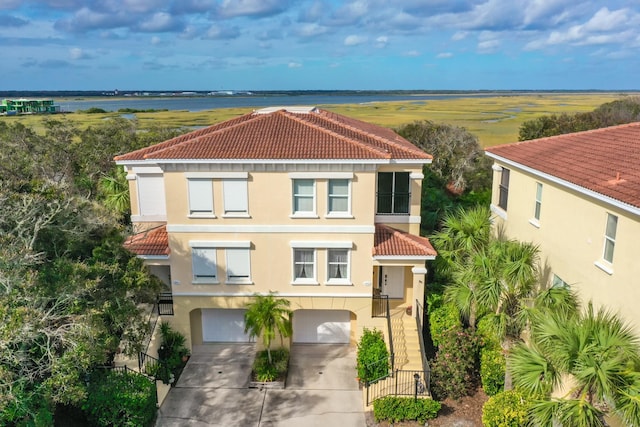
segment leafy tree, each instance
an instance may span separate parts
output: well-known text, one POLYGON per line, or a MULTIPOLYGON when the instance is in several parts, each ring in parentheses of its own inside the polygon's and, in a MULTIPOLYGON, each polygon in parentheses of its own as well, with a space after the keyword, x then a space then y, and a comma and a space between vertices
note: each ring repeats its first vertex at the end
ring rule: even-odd
POLYGON ((618 316, 603 309, 595 310, 590 303, 583 313, 549 312, 536 318, 532 328, 530 340, 515 346, 507 360, 513 374, 515 385, 523 391, 543 397, 534 401, 532 405, 532 416, 535 424, 542 425, 603 426, 603 414, 610 413, 618 415, 626 425, 640 425, 640 348, 638 339, 618 316), (551 393, 562 384, 567 386, 567 393, 559 398, 551 398, 551 393))
POLYGON ((249 333, 252 338, 262 336, 265 347, 267 351, 269 364, 272 364, 271 350, 271 344, 277 333, 281 340, 285 337, 291 336, 292 330, 290 302, 283 298, 277 298, 273 292, 266 295, 254 294, 254 301, 248 304, 245 314, 245 333, 249 333))

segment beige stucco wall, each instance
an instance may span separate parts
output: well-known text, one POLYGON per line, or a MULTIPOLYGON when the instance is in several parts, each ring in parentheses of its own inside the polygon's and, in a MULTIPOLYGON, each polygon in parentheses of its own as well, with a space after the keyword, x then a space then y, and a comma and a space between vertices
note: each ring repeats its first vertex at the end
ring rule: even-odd
MULTIPOLYGON (((640 218, 604 202, 507 166, 511 171, 506 219, 494 214, 496 229, 503 227, 507 237, 535 243, 540 247, 542 264, 546 266, 550 281, 554 273, 577 291, 584 303, 590 300, 597 306, 605 306, 618 313, 633 324, 636 334, 640 337, 640 312, 637 308, 637 303, 640 299, 640 288, 637 284, 640 273, 640 263, 637 258, 640 253, 640 218), (602 259, 607 212, 618 216, 618 220, 614 256, 611 264, 602 259), (537 226, 533 224, 536 182, 543 183, 541 215, 537 226), (599 268, 596 264, 603 265, 605 269, 599 268)), ((506 215, 501 209, 497 208, 500 176, 500 172, 494 172, 492 208, 496 213, 506 215)))

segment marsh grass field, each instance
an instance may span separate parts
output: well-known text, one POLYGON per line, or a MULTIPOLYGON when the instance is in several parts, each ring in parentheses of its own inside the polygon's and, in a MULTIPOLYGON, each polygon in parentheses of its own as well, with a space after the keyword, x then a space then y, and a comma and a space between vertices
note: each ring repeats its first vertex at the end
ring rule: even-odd
MULTIPOLYGON (((470 95, 463 98, 448 98, 424 101, 378 102, 374 103, 318 105, 318 107, 361 120, 392 128, 418 120, 427 120, 464 127, 478 137, 481 145, 485 147, 517 141, 519 128, 523 122, 546 114, 573 113, 592 111, 601 104, 623 98, 625 93, 599 93, 535 93, 483 97, 470 95)), ((141 129, 157 126, 194 128, 206 126, 250 112, 252 108, 231 108, 193 112, 176 110, 134 113, 141 129)), ((68 120, 81 128, 97 124, 108 118, 123 116, 118 112, 90 114, 76 112, 47 117, 59 120, 68 120)), ((0 120, 8 122, 19 122, 42 130, 44 116, 4 116, 0 120)))

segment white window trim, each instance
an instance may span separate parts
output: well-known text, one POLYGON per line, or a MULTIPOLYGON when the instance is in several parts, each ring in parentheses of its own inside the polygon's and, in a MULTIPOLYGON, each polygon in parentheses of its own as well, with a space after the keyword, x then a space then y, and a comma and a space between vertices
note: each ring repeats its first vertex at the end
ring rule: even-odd
POLYGON ((235 179, 248 179, 248 172, 185 172, 184 176, 188 179, 190 178, 201 179, 222 179, 226 178, 235 179))
POLYGON ((347 211, 329 211, 330 207, 331 195, 329 189, 331 180, 337 180, 336 178, 332 178, 327 180, 327 206, 326 204, 327 212, 324 218, 353 218, 352 213, 352 180, 347 178, 347 196, 346 194, 347 202, 347 211))
POLYGON ((193 240, 188 242, 191 248, 246 248, 251 248, 251 241, 217 241, 193 240))
MULTIPOLYGON (((339 279, 335 278, 329 278, 330 273, 330 268, 329 253, 330 249, 337 249, 335 248, 329 248, 326 252, 326 276, 327 280, 324 285, 327 285, 352 286, 353 284, 351 281, 351 249, 347 249, 346 276, 347 277, 339 279)), ((343 249, 342 247, 338 249, 343 249)))
POLYGON ((490 211, 500 217, 504 220, 507 220, 508 218, 507 212, 505 211, 497 205, 493 204, 491 204, 490 207, 490 211))
POLYGON ((347 179, 352 180, 354 176, 354 172, 290 172, 288 175, 290 179, 347 179))
POLYGON ((205 177, 192 177, 187 179, 187 190, 188 218, 216 218, 215 211, 215 207, 213 193, 213 183, 212 179, 205 177), (211 211, 193 212, 192 208, 191 195, 191 189, 190 187, 192 180, 196 180, 209 182, 211 186, 211 211))
POLYGON ((291 180, 292 199, 291 200, 292 203, 291 208, 292 213, 289 218, 319 218, 317 214, 317 183, 316 181, 309 178, 297 178, 291 180), (295 181, 298 180, 312 180, 313 182, 312 205, 312 211, 295 211, 295 204, 296 199, 295 188, 295 181))
POLYGON ((612 238, 607 235, 607 227, 610 217, 616 217, 616 236, 617 232, 619 216, 612 214, 608 212, 607 213, 605 224, 605 229, 603 243, 602 253, 600 261, 606 266, 608 266, 612 274, 612 270, 610 268, 613 264, 613 254, 615 254, 616 239, 612 238), (605 254, 608 240, 613 243, 613 252, 611 262, 605 258, 605 254))
POLYGON ((317 252, 318 252, 315 248, 305 247, 292 247, 291 254, 292 278, 291 285, 312 285, 316 286, 320 284, 317 279, 318 268, 317 259, 317 252), (313 249, 314 278, 295 278, 295 251, 298 249, 313 249))
POLYGON ((251 270, 251 252, 249 248, 241 247, 231 247, 227 246, 225 249, 225 258, 226 266, 225 264, 226 275, 226 279, 225 284, 238 285, 253 285, 251 270), (245 249, 247 253, 248 257, 248 267, 247 265, 248 273, 248 278, 229 278, 229 261, 228 255, 229 253, 227 249, 245 249))

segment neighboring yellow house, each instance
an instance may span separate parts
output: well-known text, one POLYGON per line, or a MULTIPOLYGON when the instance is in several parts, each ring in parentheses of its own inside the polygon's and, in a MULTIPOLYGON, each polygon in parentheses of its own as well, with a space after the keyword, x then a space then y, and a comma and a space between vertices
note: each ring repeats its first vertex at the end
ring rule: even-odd
POLYGON ((252 294, 274 291, 291 302, 293 314, 293 343, 354 343, 364 327, 385 328, 384 319, 372 317, 374 295, 387 294, 397 306, 413 305, 415 300, 423 301, 425 282, 425 262, 437 255, 427 239, 419 236, 422 169, 432 157, 388 129, 311 107, 265 108, 116 158, 116 163, 125 167, 130 185, 132 221, 137 232, 127 243, 167 284, 172 295, 174 315, 162 317, 187 336, 189 343, 248 341, 244 333, 243 311, 252 294))
POLYGON ((485 153, 494 160, 493 198, 491 208, 496 215, 496 224, 503 228, 507 237, 539 245, 551 284, 566 285, 577 291, 583 302, 593 301, 596 307, 603 305, 620 314, 634 327, 636 334, 640 335, 640 259, 640 122, 488 148, 485 153))

